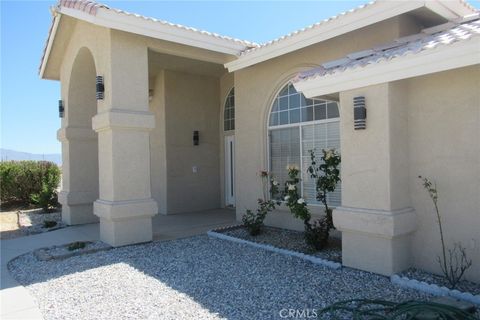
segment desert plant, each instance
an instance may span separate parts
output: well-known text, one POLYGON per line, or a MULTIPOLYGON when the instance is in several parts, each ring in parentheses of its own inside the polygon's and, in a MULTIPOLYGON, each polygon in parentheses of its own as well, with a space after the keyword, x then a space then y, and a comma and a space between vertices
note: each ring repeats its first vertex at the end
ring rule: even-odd
POLYGON ((43 222, 43 227, 49 229, 54 227, 57 226, 57 222, 55 222, 57 221, 47 220, 43 222))
POLYGON ((71 251, 82 249, 86 247, 86 242, 81 241, 77 241, 77 242, 70 243, 67 248, 70 252, 71 251))
POLYGON ((441 268, 443 274, 449 283, 451 289, 454 289, 463 277, 465 272, 472 266, 472 260, 467 258, 466 250, 460 242, 454 244, 453 249, 447 249, 445 244, 444 235, 441 216, 439 211, 438 202, 438 193, 436 183, 432 182, 426 177, 419 176, 425 189, 428 193, 433 203, 436 214, 439 231, 442 250, 442 257, 437 256, 437 260, 441 268), (447 257, 447 251, 448 253, 448 260, 447 257))
POLYGON ((327 198, 328 193, 335 191, 337 183, 341 180, 339 167, 341 162, 341 156, 334 149, 324 150, 323 148, 322 153, 321 162, 318 164, 314 150, 309 150, 311 161, 311 165, 307 168, 311 178, 315 180, 316 192, 316 197, 318 201, 322 202, 325 208, 325 212, 328 226, 330 229, 334 228, 332 214, 332 210, 328 207, 327 198))
POLYGON ((275 209, 279 202, 278 200, 274 200, 278 192, 278 182, 266 171, 261 171, 260 175, 262 183, 262 190, 263 198, 260 198, 257 200, 258 204, 258 209, 254 212, 251 210, 247 209, 245 214, 243 215, 242 220, 243 223, 250 235, 255 236, 261 233, 261 231, 264 225, 264 221, 266 217, 269 212, 275 209), (268 193, 270 193, 270 197, 268 197, 268 193))

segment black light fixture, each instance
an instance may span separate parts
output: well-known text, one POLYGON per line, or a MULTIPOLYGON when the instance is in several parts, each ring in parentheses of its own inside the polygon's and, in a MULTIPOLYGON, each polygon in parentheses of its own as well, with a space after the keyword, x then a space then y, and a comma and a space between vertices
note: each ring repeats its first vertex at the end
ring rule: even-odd
POLYGON ((64 109, 63 100, 58 100, 58 107, 59 117, 62 118, 64 117, 64 109))
POLYGON ((363 96, 358 96, 353 98, 354 110, 354 128, 355 130, 359 130, 366 129, 366 118, 367 114, 365 102, 365 97, 363 96))
POLYGON ((194 146, 198 146, 199 144, 199 131, 195 130, 194 132, 193 130, 193 144, 194 146))
POLYGON ((99 100, 103 100, 104 98, 104 92, 105 90, 104 85, 104 81, 103 76, 96 76, 96 99, 99 100))

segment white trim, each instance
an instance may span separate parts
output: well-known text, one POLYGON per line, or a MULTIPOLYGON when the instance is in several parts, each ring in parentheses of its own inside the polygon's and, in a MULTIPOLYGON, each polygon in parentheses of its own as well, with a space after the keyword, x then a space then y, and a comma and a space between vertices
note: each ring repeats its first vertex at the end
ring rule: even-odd
POLYGON ((272 131, 278 129, 293 128, 291 127, 306 126, 311 125, 328 123, 333 122, 338 122, 340 119, 340 117, 335 117, 337 118, 332 118, 317 120, 300 122, 289 124, 273 126, 267 126, 268 130, 272 131))
POLYGON ((410 54, 387 61, 363 67, 354 68, 341 72, 323 76, 319 76, 294 83, 296 90, 301 92, 308 98, 364 87, 377 84, 390 82, 403 79, 459 68, 477 64, 480 64, 480 37, 475 37, 468 40, 448 45, 440 45, 434 49, 429 49, 416 54, 410 54))
POLYGON ((175 26, 162 23, 158 21, 149 20, 137 16, 124 14, 107 9, 99 8, 95 16, 82 11, 66 7, 60 7, 59 13, 100 26, 168 41, 231 55, 237 55, 248 47, 244 44, 238 43, 233 40, 223 39, 210 34, 195 33, 190 30, 180 28, 175 26))
POLYGON ((308 261, 316 265, 319 265, 334 269, 342 269, 342 264, 340 263, 303 253, 295 251, 275 247, 271 245, 267 244, 259 243, 230 236, 222 233, 212 230, 207 232, 207 235, 210 237, 250 246, 256 248, 298 258, 308 261))
POLYGON ((436 296, 449 296, 472 303, 476 304, 480 306, 480 295, 474 295, 469 292, 462 292, 458 290, 454 290, 447 288, 443 286, 441 287, 435 284, 422 281, 419 281, 415 279, 410 279, 407 277, 395 274, 390 277, 391 283, 392 283, 401 287, 404 288, 412 289, 427 293, 436 296))
POLYGON ((55 38, 58 27, 61 17, 61 15, 55 15, 53 23, 52 29, 49 35, 48 40, 47 46, 45 50, 44 55, 42 59, 41 64, 39 75, 42 80, 44 78, 44 74, 46 67, 46 66, 53 44, 54 38, 55 38))
MULTIPOLYGON (((246 53, 238 59, 224 65, 231 72, 239 70, 247 67, 306 47, 379 22, 423 7, 426 7, 447 19, 456 18, 460 17, 467 8, 459 3, 455 5, 450 4, 448 9, 439 1, 378 1, 354 12, 346 14, 322 23, 309 29, 293 34, 266 46, 260 47, 246 53)), ((468 12, 472 13, 470 9, 468 12)))
POLYGON ((224 189, 225 193, 225 205, 235 207, 235 135, 224 135, 224 153, 225 179, 224 177, 225 185, 224 189))

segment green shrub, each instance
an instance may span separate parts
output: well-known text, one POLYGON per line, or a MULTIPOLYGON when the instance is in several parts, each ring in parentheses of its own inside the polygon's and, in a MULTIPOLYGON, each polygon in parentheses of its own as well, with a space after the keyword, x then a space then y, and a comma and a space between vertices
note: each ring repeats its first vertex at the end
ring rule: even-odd
POLYGON ((51 162, 41 161, 11 161, 7 162, 0 162, 0 177, 1 181, 0 186, 1 202, 19 201, 26 204, 31 203, 39 204, 43 208, 48 210, 52 207, 57 205, 57 201, 56 188, 58 187, 60 179, 60 171, 57 165, 51 162))
POLYGON ((57 222, 52 220, 46 220, 45 222, 44 220, 43 227, 49 229, 54 227, 57 226, 57 222))
POLYGON ((73 251, 85 248, 86 246, 86 242, 78 241, 76 242, 70 243, 67 248, 69 251, 73 251))

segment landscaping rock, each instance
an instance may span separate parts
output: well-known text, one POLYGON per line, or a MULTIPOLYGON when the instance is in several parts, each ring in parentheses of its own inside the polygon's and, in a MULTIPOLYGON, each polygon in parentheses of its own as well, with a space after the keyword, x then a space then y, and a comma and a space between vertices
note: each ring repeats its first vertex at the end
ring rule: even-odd
MULTIPOLYGON (((410 268, 398 274, 401 277, 405 277, 419 281, 425 282, 429 284, 434 284, 440 287, 444 287, 449 288, 449 282, 445 277, 438 275, 433 274, 419 269, 414 268, 410 268)), ((456 289, 462 292, 468 292, 474 295, 480 295, 480 284, 474 283, 469 281, 463 280, 458 283, 456 289)))
POLYGON ((100 241, 92 242, 86 241, 88 242, 83 242, 84 246, 85 247, 73 250, 70 250, 70 246, 73 244, 68 244, 64 245, 38 249, 33 252, 37 259, 42 261, 46 261, 54 259, 64 259, 79 255, 86 254, 94 253, 99 251, 108 250, 112 248, 111 246, 100 241))
POLYGON ((283 309, 319 309, 341 300, 366 298, 402 301, 414 299, 427 300, 431 296, 412 290, 404 289, 392 284, 387 277, 347 268, 336 270, 312 264, 304 260, 202 235, 184 239, 123 247, 59 260, 40 261, 31 253, 19 257, 9 263, 9 269, 15 279, 25 286, 36 299, 45 319, 199 319, 280 319, 279 312, 283 309))

